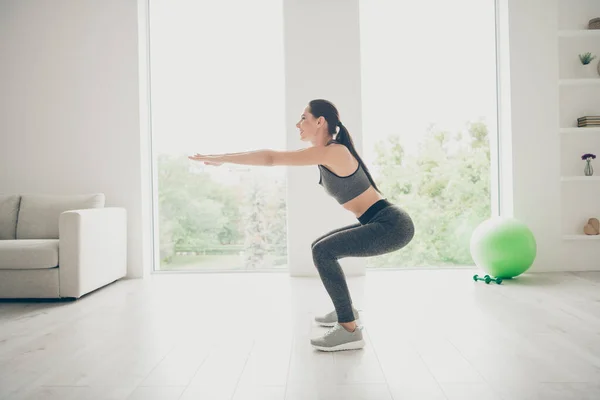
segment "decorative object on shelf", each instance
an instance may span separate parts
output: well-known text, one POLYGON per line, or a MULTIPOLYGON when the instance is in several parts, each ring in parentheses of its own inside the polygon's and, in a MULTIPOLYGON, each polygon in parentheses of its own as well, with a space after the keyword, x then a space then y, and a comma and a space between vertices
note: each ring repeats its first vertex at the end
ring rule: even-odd
POLYGON ((590 52, 586 52, 588 53, 579 54, 579 58, 582 64, 583 64, 583 69, 586 77, 595 77, 598 75, 596 66, 591 62, 595 59, 596 59, 596 56, 591 54, 590 52))
POLYGON ((593 55, 589 52, 583 54, 579 54, 579 58, 581 62, 583 65, 587 65, 591 63, 596 57, 597 56, 593 55))
POLYGON ((598 219, 594 218, 590 218, 587 223, 584 227, 584 233, 587 235, 599 235, 600 233, 600 222, 598 219))
POLYGON ((588 26, 589 29, 600 29, 600 18, 594 18, 589 21, 588 26))
POLYGON ((585 117, 581 117, 577 118, 577 126, 580 127, 591 127, 596 126, 600 127, 600 116, 583 116, 585 117))
POLYGON ((593 174, 593 168, 591 164, 591 160, 595 159, 596 155, 589 153, 585 153, 587 154, 582 155, 582 160, 586 161, 586 166, 585 164, 584 172, 585 176, 592 176, 593 174))

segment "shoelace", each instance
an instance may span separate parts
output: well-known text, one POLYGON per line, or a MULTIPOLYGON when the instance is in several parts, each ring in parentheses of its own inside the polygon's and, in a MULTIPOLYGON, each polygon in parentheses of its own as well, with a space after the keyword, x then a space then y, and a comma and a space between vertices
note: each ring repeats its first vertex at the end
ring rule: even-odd
POLYGON ((341 325, 337 324, 335 325, 325 333, 324 337, 328 337, 340 328, 342 328, 341 325))

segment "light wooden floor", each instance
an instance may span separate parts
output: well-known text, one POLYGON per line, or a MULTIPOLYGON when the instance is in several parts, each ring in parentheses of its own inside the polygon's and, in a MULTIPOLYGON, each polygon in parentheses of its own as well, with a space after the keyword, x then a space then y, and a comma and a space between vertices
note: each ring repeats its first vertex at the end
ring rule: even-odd
POLYGON ((327 399, 463 399, 545 399, 600 399, 600 273, 533 274, 499 285, 472 282, 470 270, 369 271, 367 277, 350 279, 354 301, 362 313, 368 347, 359 351, 332 353, 313 351, 308 338, 326 331, 312 324, 313 315, 330 310, 329 299, 317 278, 290 278, 284 273, 270 274, 156 275, 146 280, 129 280, 116 283, 72 303, 0 303, 0 399, 89 400, 293 399, 298 400, 327 399))

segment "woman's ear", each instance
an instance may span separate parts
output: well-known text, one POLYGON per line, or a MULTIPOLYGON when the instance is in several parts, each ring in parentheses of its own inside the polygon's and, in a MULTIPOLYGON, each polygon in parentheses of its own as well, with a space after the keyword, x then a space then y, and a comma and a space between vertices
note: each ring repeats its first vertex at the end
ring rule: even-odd
POLYGON ((322 116, 318 118, 317 119, 317 127, 323 126, 325 122, 325 120, 323 116, 322 116))

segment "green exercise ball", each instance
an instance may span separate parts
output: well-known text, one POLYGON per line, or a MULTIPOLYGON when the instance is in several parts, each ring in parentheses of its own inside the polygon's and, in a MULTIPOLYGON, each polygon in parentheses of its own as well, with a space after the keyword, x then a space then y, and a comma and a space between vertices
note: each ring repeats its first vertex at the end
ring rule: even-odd
POLYGON ((531 267, 536 257, 537 246, 533 233, 525 224, 514 218, 494 217, 482 222, 474 231, 471 237, 470 246, 471 255, 476 265, 487 272, 492 276, 507 279, 515 277, 521 274, 531 267))

